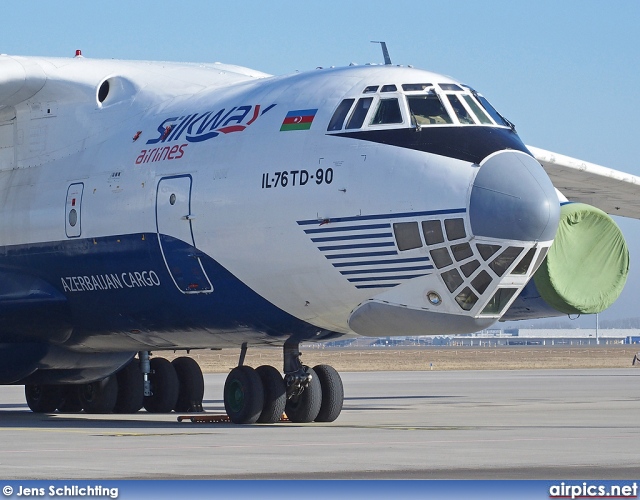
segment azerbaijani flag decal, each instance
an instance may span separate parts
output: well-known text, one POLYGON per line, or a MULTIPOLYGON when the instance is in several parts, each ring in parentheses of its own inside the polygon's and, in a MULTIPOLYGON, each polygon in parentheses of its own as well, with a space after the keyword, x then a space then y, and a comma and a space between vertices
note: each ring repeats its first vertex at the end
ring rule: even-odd
POLYGON ((302 130, 306 130, 310 129, 313 120, 318 110, 316 109, 307 109, 305 110, 295 110, 288 112, 281 126, 280 131, 302 130))

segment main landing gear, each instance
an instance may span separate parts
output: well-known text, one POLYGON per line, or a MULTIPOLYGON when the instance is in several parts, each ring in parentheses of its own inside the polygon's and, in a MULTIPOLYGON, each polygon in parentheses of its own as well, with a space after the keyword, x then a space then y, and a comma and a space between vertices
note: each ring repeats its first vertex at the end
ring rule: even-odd
POLYGON ((149 352, 139 352, 139 358, 135 358, 116 373, 104 379, 87 384, 75 385, 42 385, 31 384, 25 386, 25 395, 29 408, 35 413, 78 412, 83 410, 87 413, 103 414, 110 413, 135 413, 143 407, 149 412, 155 413, 180 412, 201 412, 204 392, 204 381, 201 369, 196 361, 188 357, 179 357, 170 362, 164 358, 149 359, 149 352))
POLYGON ((342 381, 337 371, 329 365, 318 365, 313 368, 303 365, 300 361, 299 343, 287 340, 284 345, 284 379, 274 367, 264 365, 254 369, 243 364, 247 348, 247 344, 243 344, 238 366, 229 373, 224 386, 224 403, 227 414, 232 422, 239 424, 272 423, 279 421, 284 411, 290 421, 298 423, 317 422, 330 422, 336 420, 342 409, 344 397, 342 381))
MULTIPOLYGON (((164 358, 150 358, 149 352, 140 352, 137 357, 114 374, 101 380, 82 385, 25 385, 25 393, 28 406, 35 413, 80 412, 99 414, 118 413, 135 413, 144 407, 149 413, 188 412, 201 412, 204 392, 204 379, 198 363, 190 357, 180 357, 170 362, 164 358)), ((243 364, 248 344, 243 344, 238 365, 228 374, 224 387, 224 405, 228 416, 235 424, 274 423, 280 421, 285 412, 290 421, 298 423, 319 422, 333 422, 341 413, 344 398, 342 381, 337 371, 329 365, 318 365, 312 368, 300 362, 299 342, 288 340, 284 345, 284 377, 272 366, 264 365, 255 369, 243 364)))

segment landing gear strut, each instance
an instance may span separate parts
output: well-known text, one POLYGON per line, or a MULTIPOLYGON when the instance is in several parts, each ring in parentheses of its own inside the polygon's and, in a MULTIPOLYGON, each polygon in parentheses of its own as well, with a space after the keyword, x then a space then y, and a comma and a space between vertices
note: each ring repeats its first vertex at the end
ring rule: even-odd
POLYGON ((294 342, 289 339, 284 343, 284 367, 285 375, 284 379, 287 387, 287 401, 285 409, 287 415, 291 421, 298 423, 306 423, 314 421, 319 413, 322 400, 322 390, 320 383, 314 370, 307 366, 303 365, 300 360, 299 342, 294 342))
POLYGON ((313 368, 303 365, 300 360, 299 342, 290 339, 285 342, 283 350, 284 360, 284 379, 273 366, 261 366, 256 369, 243 365, 247 349, 247 343, 242 346, 238 366, 229 373, 224 388, 224 403, 227 414, 233 422, 238 424, 265 423, 276 423, 285 411, 290 421, 298 423, 334 421, 340 414, 343 404, 343 386, 338 372, 329 365, 318 365, 313 368))

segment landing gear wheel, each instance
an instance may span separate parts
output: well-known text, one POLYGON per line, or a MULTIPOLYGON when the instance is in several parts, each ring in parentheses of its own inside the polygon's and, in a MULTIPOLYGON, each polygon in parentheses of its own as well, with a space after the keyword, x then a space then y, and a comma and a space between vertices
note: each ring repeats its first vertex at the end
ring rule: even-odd
POLYGON ((285 412, 290 421, 298 423, 306 423, 314 421, 317 417, 320 411, 322 400, 322 390, 319 379, 313 369, 308 368, 308 372, 311 376, 311 380, 308 385, 300 395, 291 397, 286 403, 285 412))
POLYGON ((138 360, 135 359, 130 362, 116 374, 118 393, 116 403, 113 412, 122 414, 129 413, 136 413, 142 408, 144 399, 144 382, 143 375, 139 367, 138 360))
POLYGON ((149 379, 151 383, 152 395, 144 397, 144 407, 148 412, 155 413, 167 413, 172 411, 176 405, 178 399, 179 387, 178 377, 172 364, 166 358, 152 358, 150 362, 151 373, 149 375, 149 379))
POLYGON ((77 413, 83 411, 82 403, 79 396, 79 392, 80 386, 76 385, 62 385, 60 388, 61 399, 57 409, 62 413, 77 413))
POLYGON ((254 369, 248 366, 238 366, 230 372, 225 382, 224 391, 224 403, 227 414, 233 423, 240 424, 252 424, 256 422, 261 415, 263 409, 264 395, 264 389, 259 375, 254 369))
POLYGON ((187 357, 179 357, 171 362, 176 372, 179 382, 179 392, 177 401, 174 409, 177 412, 203 412, 202 404, 204 393, 204 381, 202 371, 199 365, 193 358, 187 357))
POLYGON ((28 406, 34 413, 54 413, 61 400, 60 387, 56 385, 27 384, 29 385, 25 385, 25 395, 28 406))
POLYGON ((272 366, 264 365, 257 368, 256 372, 261 379, 264 391, 264 402, 262 411, 257 421, 259 423, 274 423, 280 421, 285 409, 286 401, 286 388, 282 377, 279 371, 272 366))
POLYGON ((321 385, 322 395, 320 410, 315 420, 317 422, 332 422, 336 420, 340 414, 343 406, 344 396, 343 385, 339 374, 332 366, 326 365, 318 365, 313 368, 321 385))
POLYGON ((109 376, 102 380, 80 386, 78 392, 79 397, 82 407, 85 412, 95 414, 104 414, 113 412, 116 402, 118 394, 118 384, 115 376, 109 376))

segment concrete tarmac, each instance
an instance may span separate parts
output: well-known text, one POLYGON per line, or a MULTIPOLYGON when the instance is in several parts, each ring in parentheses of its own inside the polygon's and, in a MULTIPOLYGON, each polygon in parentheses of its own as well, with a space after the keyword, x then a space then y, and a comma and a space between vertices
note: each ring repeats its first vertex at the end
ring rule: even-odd
MULTIPOLYGON (((627 369, 342 373, 345 390, 345 406, 338 421, 328 424, 300 424, 250 425, 177 423, 176 414, 93 415, 77 414, 40 415, 31 413, 25 403, 22 386, 0 386, 0 479, 227 479, 232 478, 349 479, 636 479, 640 477, 640 369, 627 369)), ((205 410, 209 413, 223 413, 222 391, 226 375, 205 375, 205 410)))

